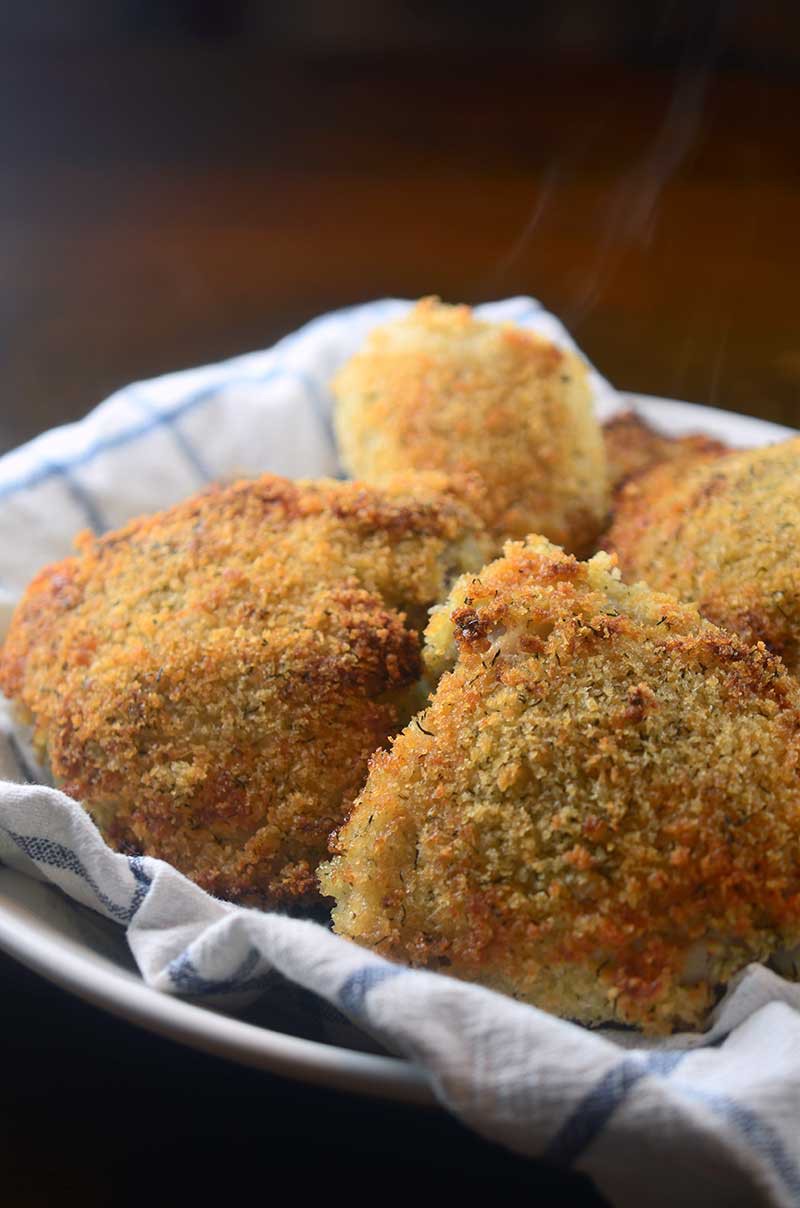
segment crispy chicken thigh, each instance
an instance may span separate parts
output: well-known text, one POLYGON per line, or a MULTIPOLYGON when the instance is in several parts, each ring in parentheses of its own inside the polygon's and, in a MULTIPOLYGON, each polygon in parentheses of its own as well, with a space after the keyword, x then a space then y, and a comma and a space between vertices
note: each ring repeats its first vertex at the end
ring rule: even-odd
POLYGON ((316 897, 315 869, 332 828, 340 822, 365 779, 368 759, 413 712, 421 666, 419 633, 431 604, 443 598, 453 577, 486 558, 487 542, 480 523, 439 477, 399 481, 382 489, 332 481, 294 482, 270 475, 211 491, 98 539, 84 533, 76 555, 43 570, 31 584, 17 610, 0 658, 0 686, 33 724, 35 743, 60 785, 84 804, 114 847, 162 857, 218 896, 261 905, 316 897))
POLYGON ((722 984, 750 961, 767 959, 800 938, 800 689, 775 656, 703 621, 696 611, 642 585, 626 587, 607 554, 582 564, 540 538, 506 545, 505 556, 458 583, 447 606, 435 611, 428 633, 428 654, 441 679, 428 707, 371 764, 369 777, 336 841, 336 856, 320 869, 322 890, 336 899, 333 919, 338 933, 401 961, 476 981, 587 1025, 616 1019, 654 1033, 703 1024, 722 984))
POLYGON ((704 617, 752 642, 760 640, 781 655, 790 671, 800 668, 800 440, 796 439, 687 466, 667 462, 630 482, 618 496, 614 522, 604 544, 618 555, 621 568, 627 580, 644 579, 654 588, 697 603, 704 617))
POLYGON ((379 483, 399 470, 438 470, 457 476, 477 476, 484 485, 483 515, 499 546, 505 538, 539 532, 577 551, 586 551, 605 525, 609 499, 603 441, 593 409, 584 361, 541 336, 508 323, 498 324, 477 320, 467 306, 447 306, 430 297, 420 302, 410 314, 373 332, 360 352, 340 371, 334 381, 336 430, 345 465, 354 476, 379 483))

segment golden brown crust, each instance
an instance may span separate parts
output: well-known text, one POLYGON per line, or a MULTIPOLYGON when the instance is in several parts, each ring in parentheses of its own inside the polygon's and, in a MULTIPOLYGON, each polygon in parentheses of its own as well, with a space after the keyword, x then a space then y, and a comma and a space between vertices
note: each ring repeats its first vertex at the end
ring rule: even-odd
POLYGON ((82 534, 76 555, 40 572, 16 612, 0 661, 0 687, 35 719, 37 742, 66 791, 85 802, 112 845, 164 857, 216 895, 267 904, 316 895, 314 871, 328 837, 363 782, 369 757, 407 717, 420 668, 419 636, 406 622, 406 608, 421 618, 465 565, 480 565, 486 546, 478 521, 441 480, 406 481, 380 490, 353 483, 294 482, 270 476, 210 491, 99 539, 82 534))
POLYGON ((422 300, 408 316, 373 332, 363 348, 334 378, 337 434, 346 466, 359 478, 380 483, 400 469, 437 470, 458 477, 479 478, 485 486, 483 516, 498 540, 539 531, 575 550, 586 550, 602 529, 609 505, 603 442, 592 409, 586 369, 579 357, 511 324, 492 324, 476 320, 467 306, 450 307, 430 298, 422 300))
MULTIPOLYGON (((391 957, 473 979, 562 1015, 592 1024, 613 1018, 656 1032, 702 1023, 719 987, 739 968, 800 937, 800 690, 778 659, 702 621, 694 610, 644 587, 625 588, 605 554, 582 565, 540 539, 506 546, 505 557, 459 582, 450 601, 457 660, 425 711, 371 763, 370 776, 338 838, 337 856, 320 870, 323 890, 337 899, 336 930, 391 957)), ((448 645, 440 623, 432 644, 448 645)))
POLYGON ((797 541, 800 530, 800 442, 799 438, 768 447, 732 454, 708 464, 659 466, 629 483, 619 495, 613 525, 603 545, 616 552, 626 579, 641 579, 684 600, 695 600, 706 617, 750 642, 763 640, 795 673, 800 665, 800 558, 797 541))
POLYGON ((612 492, 616 492, 630 479, 663 462, 680 462, 684 464, 697 460, 711 460, 731 451, 729 446, 701 433, 672 438, 653 428, 632 409, 615 415, 603 424, 602 431, 612 492))

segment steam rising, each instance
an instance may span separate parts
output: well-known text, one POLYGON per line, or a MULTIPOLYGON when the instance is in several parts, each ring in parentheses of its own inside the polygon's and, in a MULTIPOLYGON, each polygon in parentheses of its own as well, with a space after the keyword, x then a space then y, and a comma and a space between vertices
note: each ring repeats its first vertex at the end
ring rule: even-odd
POLYGON ((646 151, 640 162, 619 180, 605 204, 600 236, 592 265, 587 270, 583 285, 566 317, 570 327, 579 324, 594 307, 601 292, 627 247, 635 245, 646 246, 651 242, 656 224, 659 202, 664 189, 695 144, 702 120, 711 67, 706 64, 702 68, 680 69, 667 111, 652 146, 646 151))
MULTIPOLYGON (((667 109, 651 143, 636 163, 616 180, 597 208, 598 232, 590 261, 583 266, 578 285, 563 316, 569 327, 577 327, 592 311, 628 248, 650 246, 656 228, 662 193, 697 142, 703 121, 709 83, 720 46, 720 34, 725 14, 725 0, 719 0, 711 12, 698 13, 697 26, 688 37, 667 109)), ((548 167, 537 190, 532 212, 508 252, 501 258, 491 275, 491 285, 498 286, 534 239, 551 207, 557 206, 559 189, 568 173, 582 157, 588 144, 600 134, 596 124, 586 130, 580 144, 573 144, 548 167)), ((722 336, 711 383, 712 392, 716 392, 728 336, 729 323, 722 336)), ((684 352, 688 361, 691 331, 684 352)), ((532 291, 536 293, 536 282, 531 282, 532 291)))

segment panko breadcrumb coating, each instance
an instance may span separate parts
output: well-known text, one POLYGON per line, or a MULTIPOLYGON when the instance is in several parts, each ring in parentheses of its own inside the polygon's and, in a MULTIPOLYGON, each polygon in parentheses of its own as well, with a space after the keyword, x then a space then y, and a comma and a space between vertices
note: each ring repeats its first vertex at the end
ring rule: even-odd
POLYGON ((603 441, 593 411, 585 364, 578 356, 517 325, 478 321, 467 306, 447 306, 429 297, 418 303, 408 316, 373 331, 363 348, 334 378, 336 432, 345 465, 354 476, 379 483, 401 469, 438 470, 454 475, 478 475, 487 487, 483 516, 500 544, 504 539, 539 532, 578 552, 585 552, 603 528, 609 505, 603 441))
POLYGON ((451 633, 458 648, 455 668, 443 676, 429 706, 372 762, 368 780, 338 838, 335 859, 320 868, 322 891, 336 898, 335 930, 390 957, 481 983, 587 1025, 614 1019, 655 1033, 703 1023, 721 985, 751 960, 763 960, 800 937, 800 689, 776 657, 704 622, 694 610, 641 585, 626 587, 605 553, 582 565, 540 538, 506 545, 505 556, 457 585, 449 606, 449 634, 437 613, 430 639, 444 661, 451 633))
POLYGON ((615 415, 603 423, 602 429, 609 475, 612 491, 616 492, 626 481, 663 462, 679 462, 683 464, 702 459, 711 460, 731 451, 730 447, 711 437, 701 434, 671 437, 654 429, 635 411, 630 410, 615 415))
POLYGON ((644 579, 653 587, 696 602, 705 617, 751 642, 760 640, 780 655, 793 673, 800 671, 800 442, 799 438, 763 448, 737 453, 709 463, 686 467, 663 465, 632 481, 619 495, 613 526, 604 544, 617 553, 625 579, 644 579))
POLYGON ((443 597, 456 574, 484 562, 487 546, 479 521, 438 477, 399 480, 383 489, 332 481, 296 482, 270 476, 206 492, 164 513, 138 520, 98 540, 86 532, 77 541, 78 554, 40 572, 19 605, 0 659, 0 686, 35 724, 35 742, 63 789, 83 802, 112 846, 164 858, 216 895, 263 905, 316 897, 315 869, 331 831, 340 821, 365 779, 368 757, 411 716, 420 668, 420 638, 410 624, 423 625, 429 604, 443 597))

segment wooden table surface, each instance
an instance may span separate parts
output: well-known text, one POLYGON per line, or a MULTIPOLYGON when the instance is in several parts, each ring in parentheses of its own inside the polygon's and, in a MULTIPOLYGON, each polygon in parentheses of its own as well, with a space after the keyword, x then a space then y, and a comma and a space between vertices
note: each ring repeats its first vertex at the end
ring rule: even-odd
MULTIPOLYGON (((387 294, 477 301, 526 291, 560 314, 598 367, 622 388, 710 403, 800 426, 800 323, 796 298, 800 269, 800 158, 796 152, 800 88, 788 78, 541 64, 521 58, 279 60, 241 49, 0 50, 0 99, 6 152, 0 167, 0 451, 84 412, 126 381, 259 348, 324 309, 387 294)), ((154 1156, 172 1163, 170 1190, 194 1194, 202 1182, 229 1195, 249 1179, 297 1173, 300 1189, 324 1174, 352 1189, 354 1173, 410 1188, 535 1191, 538 1203, 597 1202, 584 1187, 502 1155, 441 1119, 307 1091, 155 1039, 56 991, 3 956, 0 960, 7 1028, 2 1083, 4 1117, 16 1121, 0 1142, 5 1179, 15 1205, 46 1204, 71 1185, 87 1204, 138 1203, 154 1156)))

